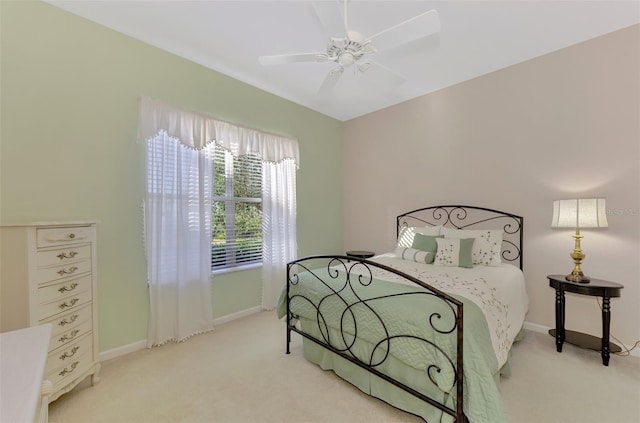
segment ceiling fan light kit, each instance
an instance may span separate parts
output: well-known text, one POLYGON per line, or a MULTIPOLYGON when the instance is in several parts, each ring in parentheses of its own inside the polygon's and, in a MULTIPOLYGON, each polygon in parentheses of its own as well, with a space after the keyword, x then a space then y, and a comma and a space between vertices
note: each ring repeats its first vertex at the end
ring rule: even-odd
POLYGON ((311 3, 329 40, 326 52, 289 54, 265 56, 259 56, 259 62, 263 65, 276 65, 303 62, 333 62, 338 66, 330 71, 320 87, 319 94, 325 95, 333 89, 345 68, 355 65, 354 69, 374 82, 378 83, 391 88, 396 88, 404 82, 404 77, 370 59, 379 51, 392 48, 439 32, 440 28, 439 16, 436 10, 431 10, 393 26, 366 39, 360 32, 348 29, 348 12, 347 8, 348 0, 343 1, 324 1, 311 3), (343 11, 340 10, 339 3, 343 4, 343 11))

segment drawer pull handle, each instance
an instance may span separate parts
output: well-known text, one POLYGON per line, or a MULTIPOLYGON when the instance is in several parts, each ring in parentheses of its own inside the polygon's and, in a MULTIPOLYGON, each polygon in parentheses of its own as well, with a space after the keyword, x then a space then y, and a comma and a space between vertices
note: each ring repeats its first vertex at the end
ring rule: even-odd
POLYGON ((75 329, 77 330, 73 330, 70 334, 70 336, 66 335, 62 336, 64 337, 59 338, 59 342, 64 342, 72 339, 76 337, 80 331, 81 330, 75 329))
POLYGON ((63 309, 65 308, 74 306, 79 300, 79 298, 74 298, 71 300, 69 305, 65 300, 65 302, 59 305, 59 308, 63 309))
POLYGON ((74 322, 79 316, 78 314, 74 314, 68 319, 64 319, 58 323, 58 325, 63 327, 64 326, 67 324, 70 324, 74 322))
POLYGON ((62 269, 57 272, 60 276, 62 276, 66 274, 72 274, 78 270, 78 267, 74 266, 67 269, 62 269))
POLYGON ((76 235, 74 234, 76 233, 71 233, 67 236, 71 239, 74 239, 76 235))
POLYGON ((70 353, 66 352, 63 353, 59 358, 60 360, 64 360, 67 358, 69 358, 76 354, 80 347, 78 346, 76 346, 72 348, 70 353))
POLYGON ((65 368, 58 374, 61 376, 63 376, 69 373, 73 372, 79 363, 79 361, 74 361, 70 367, 70 370, 66 368, 65 368))
POLYGON ((71 291, 75 289, 79 284, 77 282, 73 282, 69 287, 65 286, 62 287, 57 290, 61 293, 63 293, 67 291, 71 291))
POLYGON ((66 252, 64 252, 56 256, 57 257, 61 260, 73 258, 79 253, 75 251, 70 251, 68 255, 66 252))

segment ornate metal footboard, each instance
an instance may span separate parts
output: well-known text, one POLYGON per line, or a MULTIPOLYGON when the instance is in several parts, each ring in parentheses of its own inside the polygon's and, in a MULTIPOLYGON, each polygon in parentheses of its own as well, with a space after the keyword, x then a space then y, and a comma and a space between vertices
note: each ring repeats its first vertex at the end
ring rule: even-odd
POLYGON ((463 401, 463 303, 411 276, 375 262, 354 259, 346 256, 313 256, 289 262, 287 272, 286 304, 287 315, 287 354, 290 353, 291 331, 295 332, 454 417, 456 422, 464 422, 463 401), (441 388, 443 383, 448 387, 447 401, 440 401, 400 380, 389 375, 385 370, 385 363, 393 356, 401 356, 406 348, 418 348, 425 352, 423 366, 425 382, 441 388), (425 301, 424 318, 419 321, 432 336, 411 330, 408 325, 393 324, 392 314, 402 316, 404 306, 415 301, 425 301), (387 292, 379 287, 376 277, 383 274, 412 285, 396 284, 398 288, 387 292), (315 326, 312 330, 305 330, 297 321, 304 317, 315 326), (314 289, 305 290, 302 284, 314 284, 314 289), (450 375, 451 380, 442 382, 442 374, 450 375), (443 338, 451 338, 444 346, 443 338))
MULTIPOLYGON (((465 399, 463 393, 463 302, 407 274, 373 261, 338 255, 323 255, 303 258, 288 263, 286 294, 287 354, 290 353, 291 331, 296 333, 431 405, 454 418, 457 423, 467 422, 463 409, 465 399), (420 351, 420 362, 407 365, 420 373, 422 382, 416 384, 414 379, 388 371, 399 360, 403 362, 403 352, 414 348, 420 351), (419 309, 423 314, 409 324, 398 324, 393 315, 406 319, 408 309, 419 309), (380 288, 383 274, 400 283, 389 291, 380 288), (424 301, 416 307, 415 301, 424 301)), ((471 206, 448 205, 422 208, 397 216, 398 235, 402 227, 439 226, 460 229, 501 229, 503 233, 501 252, 502 261, 523 268, 523 217, 487 208, 471 206)))

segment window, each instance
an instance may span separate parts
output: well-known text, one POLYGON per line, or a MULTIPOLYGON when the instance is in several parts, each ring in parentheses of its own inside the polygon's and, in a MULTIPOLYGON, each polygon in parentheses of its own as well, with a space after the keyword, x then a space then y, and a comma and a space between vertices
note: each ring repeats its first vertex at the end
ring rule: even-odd
POLYGON ((253 264, 262 263, 262 164, 261 159, 256 153, 234 157, 231 153, 223 148, 216 147, 214 154, 214 185, 212 201, 212 247, 211 264, 212 270, 218 270, 253 264))
POLYGON ((144 203, 144 240, 150 298, 148 347, 171 339, 182 340, 193 334, 208 330, 212 319, 210 295, 212 269, 236 268, 251 263, 262 263, 262 307, 269 310, 275 308, 281 290, 288 262, 296 258, 296 173, 299 162, 298 140, 224 122, 204 114, 196 113, 142 96, 139 103, 138 139, 149 144, 145 156, 147 175, 144 203), (225 149, 234 153, 228 156, 225 149), (248 153, 256 155, 244 157, 248 153))

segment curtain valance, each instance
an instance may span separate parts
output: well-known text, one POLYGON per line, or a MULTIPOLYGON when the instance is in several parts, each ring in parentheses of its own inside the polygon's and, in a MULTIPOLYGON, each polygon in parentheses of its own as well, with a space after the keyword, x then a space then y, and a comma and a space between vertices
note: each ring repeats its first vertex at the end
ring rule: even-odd
POLYGON ((260 155, 263 161, 277 163, 287 159, 294 160, 298 168, 300 163, 299 156, 298 143, 295 139, 268 133, 222 121, 210 116, 175 107, 154 99, 144 97, 140 99, 139 114, 138 139, 145 141, 156 136, 159 132, 163 130, 187 147, 198 150, 203 149, 208 144, 213 142, 229 150, 235 155, 251 153, 260 155))

